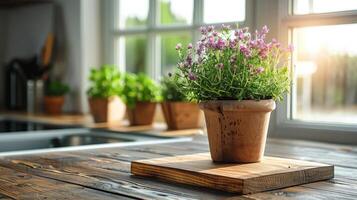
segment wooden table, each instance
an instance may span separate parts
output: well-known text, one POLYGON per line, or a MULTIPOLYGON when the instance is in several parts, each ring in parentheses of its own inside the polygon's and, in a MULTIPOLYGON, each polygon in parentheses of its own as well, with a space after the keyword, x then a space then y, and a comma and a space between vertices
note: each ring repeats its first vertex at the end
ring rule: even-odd
POLYGON ((153 158, 204 152, 208 151, 207 139, 203 136, 198 136, 191 142, 186 142, 166 144, 115 148, 54 153, 9 157, 0 158, 0 199, 273 199, 277 198, 282 199, 357 199, 357 146, 343 146, 309 142, 273 139, 268 140, 266 152, 267 155, 298 159, 321 162, 335 165, 335 178, 329 181, 319 182, 251 195, 237 196, 232 194, 206 189, 166 183, 158 181, 135 177, 130 175, 130 161, 138 159, 153 158))

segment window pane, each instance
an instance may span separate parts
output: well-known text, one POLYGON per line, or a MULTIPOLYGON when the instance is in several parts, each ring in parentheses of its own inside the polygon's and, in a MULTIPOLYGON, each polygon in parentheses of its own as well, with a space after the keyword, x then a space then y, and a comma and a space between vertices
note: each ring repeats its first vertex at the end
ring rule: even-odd
POLYGON ((160 23, 164 25, 181 24, 192 24, 193 12, 193 0, 159 0, 160 12, 160 23))
POLYGON ((320 13, 335 12, 339 11, 356 10, 357 8, 357 1, 355 0, 342 0, 344 1, 338 0, 294 0, 294 14, 301 14, 320 13))
POLYGON ((295 47, 295 61, 296 91, 293 115, 295 119, 314 121, 352 123, 357 123, 357 49, 355 45, 357 42, 357 24, 352 24, 348 25, 340 25, 300 28, 294 29, 295 47))
POLYGON ((229 22, 233 22, 244 21, 245 19, 245 0, 219 0, 221 1, 213 0, 204 0, 204 23, 214 23, 229 22))
POLYGON ((126 71, 136 73, 141 72, 145 72, 147 59, 146 53, 147 51, 147 37, 142 35, 136 36, 138 35, 134 36, 130 36, 122 37, 119 40, 118 57, 119 65, 124 65, 126 70, 126 71))
POLYGON ((144 26, 147 24, 148 13, 149 9, 149 0, 119 0, 119 11, 118 9, 119 27, 121 29, 130 28, 144 26))
POLYGON ((181 32, 179 33, 162 34, 161 37, 161 55, 162 75, 166 75, 170 72, 174 72, 175 67, 178 62, 178 55, 176 50, 175 49, 176 43, 181 43, 185 48, 192 41, 192 37, 190 32, 181 32))

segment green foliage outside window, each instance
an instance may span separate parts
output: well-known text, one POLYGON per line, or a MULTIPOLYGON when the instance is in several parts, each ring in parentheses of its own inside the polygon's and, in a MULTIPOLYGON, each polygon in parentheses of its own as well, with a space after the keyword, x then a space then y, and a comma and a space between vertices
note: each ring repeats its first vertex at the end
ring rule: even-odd
MULTIPOLYGON (((141 73, 145 72, 146 60, 147 51, 154 51, 147 48, 148 40, 147 42, 147 37, 143 37, 142 35, 132 35, 125 37, 126 65, 129 71, 135 73, 141 73)), ((165 69, 162 71, 166 72, 170 71, 176 65, 178 57, 176 52, 174 48, 176 44, 180 42, 184 44, 187 44, 191 42, 191 37, 190 33, 183 32, 183 33, 162 35, 161 52, 161 61, 163 65, 170 69, 165 69)), ((166 24, 168 25, 176 23, 184 23, 185 19, 179 17, 172 13, 171 6, 170 2, 160 1, 160 20, 161 24, 166 24)), ((147 19, 144 20, 137 17, 128 17, 125 23, 127 28, 128 27, 144 25, 147 25, 147 19)))

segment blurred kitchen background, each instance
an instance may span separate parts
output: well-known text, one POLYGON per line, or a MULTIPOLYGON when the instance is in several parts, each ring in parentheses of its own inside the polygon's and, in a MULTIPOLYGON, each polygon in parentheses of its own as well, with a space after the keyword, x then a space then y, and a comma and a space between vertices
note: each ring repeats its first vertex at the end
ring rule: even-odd
POLYGON ((88 84, 87 78, 90 68, 106 63, 115 63, 122 71, 139 72, 146 72, 157 80, 172 70, 176 63, 177 57, 174 47, 177 42, 185 44, 197 40, 199 25, 212 24, 219 26, 224 23, 233 25, 248 26, 253 30, 267 24, 270 28, 270 38, 278 38, 283 41, 294 44, 295 50, 292 62, 295 80, 291 95, 287 101, 288 110, 282 115, 288 115, 288 119, 295 120, 353 124, 357 124, 357 88, 356 45, 357 25, 348 21, 348 17, 344 20, 337 21, 332 17, 314 18, 314 14, 342 13, 345 17, 357 9, 357 1, 345 0, 342 4, 338 1, 304 0, 285 1, 271 0, 224 0, 220 1, 208 0, 110 0, 106 1, 94 0, 1 0, 0 4, 0 109, 28 111, 26 105, 30 102, 27 98, 29 92, 28 87, 41 87, 41 83, 27 83, 32 79, 58 79, 70 85, 72 91, 66 97, 65 112, 76 113, 88 113, 86 91, 88 84), (293 4, 292 8, 286 16, 281 10, 286 3, 293 4), (18 72, 19 68, 28 69, 24 74, 18 72))

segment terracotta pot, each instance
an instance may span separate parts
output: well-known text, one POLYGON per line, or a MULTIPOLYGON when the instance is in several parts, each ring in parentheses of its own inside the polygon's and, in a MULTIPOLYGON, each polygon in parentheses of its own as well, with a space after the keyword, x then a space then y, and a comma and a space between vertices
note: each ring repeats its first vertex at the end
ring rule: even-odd
POLYGON ((64 96, 45 96, 44 99, 44 108, 46 113, 52 115, 57 115, 61 114, 63 105, 64 103, 64 96))
POLYGON ((91 113, 95 122, 97 123, 106 122, 119 122, 124 119, 125 111, 125 105, 119 97, 112 97, 108 98, 89 98, 89 102, 91 113))
POLYGON ((212 160, 216 162, 227 162, 242 163, 257 162, 261 160, 264 154, 267 132, 269 124, 270 114, 275 108, 275 102, 272 100, 266 100, 256 101, 252 100, 234 101, 229 100, 227 101, 212 101, 200 103, 200 107, 204 111, 208 135, 210 149, 212 160))
POLYGON ((165 120, 169 129, 174 130, 183 129, 198 128, 199 126, 200 112, 199 107, 198 105, 194 103, 184 102, 163 102, 161 104, 165 120))
POLYGON ((155 111, 156 109, 156 103, 150 102, 137 102, 134 108, 127 108, 127 112, 129 121, 131 126, 146 125, 150 125, 153 123, 155 111))

